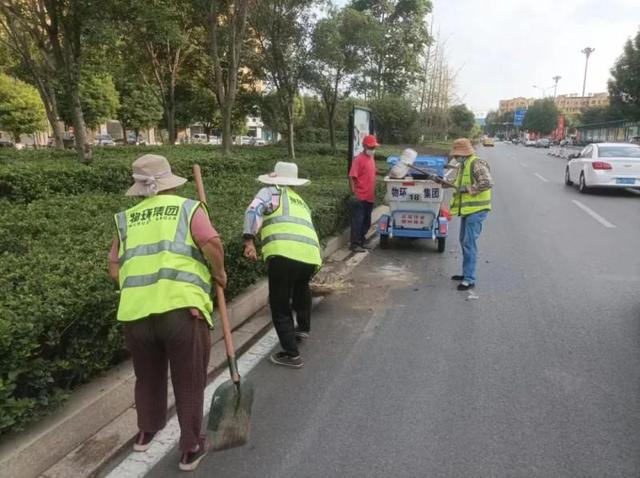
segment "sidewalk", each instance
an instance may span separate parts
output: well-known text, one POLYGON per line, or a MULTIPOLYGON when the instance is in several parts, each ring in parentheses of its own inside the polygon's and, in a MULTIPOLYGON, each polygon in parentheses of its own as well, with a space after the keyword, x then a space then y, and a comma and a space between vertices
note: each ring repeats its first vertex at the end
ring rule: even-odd
MULTIPOLYGON (((68 478, 96 476, 104 466, 132 443, 137 430, 133 393, 135 379, 130 360, 119 365, 107 374, 75 390, 69 400, 56 412, 24 432, 10 435, 4 438, 0 444, 0 478, 68 478)), ((270 314, 264 309, 267 304, 268 294, 268 283, 264 279, 227 305, 234 336, 234 342, 239 356, 271 328, 270 314)), ((226 356, 220 328, 214 331, 212 339, 213 344, 209 368, 209 382, 226 369, 226 356)), ((329 240, 323 251, 324 259, 335 254, 335 263, 343 261, 348 255, 341 247, 348 243, 348 229, 340 235, 329 240)), ((174 401, 172 388, 169 384, 169 413, 173 415, 174 401)), ((374 224, 385 208, 378 206, 373 215, 374 224)), ((331 270, 330 259, 327 271, 331 270)))

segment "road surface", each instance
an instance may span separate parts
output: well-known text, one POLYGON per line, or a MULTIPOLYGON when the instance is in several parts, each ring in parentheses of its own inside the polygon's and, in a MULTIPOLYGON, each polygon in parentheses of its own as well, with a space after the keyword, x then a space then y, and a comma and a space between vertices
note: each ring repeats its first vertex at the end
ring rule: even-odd
MULTIPOLYGON (((252 437, 247 447, 209 455, 193 477, 294 477, 640 477, 640 195, 632 192, 584 194, 563 185, 565 160, 548 156, 547 151, 498 143, 495 148, 479 148, 479 154, 490 162, 495 179, 494 206, 481 237, 476 299, 456 290, 449 276, 461 272, 455 220, 445 253, 437 254, 434 243, 395 242, 391 250, 374 249, 356 270, 351 290, 329 297, 314 310, 312 337, 302 349, 306 367, 298 371, 276 367, 264 360, 249 373, 256 387, 252 437)), ((147 474, 153 477, 186 476, 177 470, 178 452, 175 448, 147 474)))

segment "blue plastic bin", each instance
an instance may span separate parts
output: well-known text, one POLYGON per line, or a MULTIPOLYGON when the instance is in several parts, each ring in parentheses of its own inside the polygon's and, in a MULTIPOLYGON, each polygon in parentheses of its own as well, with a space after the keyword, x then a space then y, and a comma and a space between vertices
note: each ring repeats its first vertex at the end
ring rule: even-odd
MULTIPOLYGON (((447 163, 448 159, 443 156, 418 156, 413 164, 418 168, 426 170, 432 174, 435 174, 439 176, 444 176, 444 167, 447 163)), ((399 160, 399 157, 393 156, 387 157, 387 163, 391 169, 399 160)), ((420 174, 415 171, 412 171, 412 174, 420 174)))

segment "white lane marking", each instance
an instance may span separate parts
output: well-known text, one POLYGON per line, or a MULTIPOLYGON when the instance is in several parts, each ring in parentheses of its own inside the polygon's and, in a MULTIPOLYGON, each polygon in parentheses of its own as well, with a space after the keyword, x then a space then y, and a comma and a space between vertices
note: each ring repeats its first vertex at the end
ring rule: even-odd
POLYGON ((526 163, 522 162, 520 162, 520 164, 522 167, 527 168, 529 167, 526 163))
MULTIPOLYGON (((168 422, 164 429, 159 432, 155 437, 150 448, 145 452, 133 452, 129 455, 114 469, 108 474, 106 478, 142 478, 176 446, 180 437, 180 431, 177 416, 173 416, 168 422)), ((238 359, 238 367, 240 375, 245 375, 257 365, 263 358, 269 354, 278 343, 277 333, 273 329, 268 333, 238 359)), ((226 370, 205 388, 205 411, 207 412, 213 395, 218 386, 230 378, 226 370)))
POLYGON ((538 173, 537 172, 533 174, 542 181, 544 182, 548 182, 550 181, 538 173))
POLYGON ((600 223, 607 228, 616 228, 616 226, 605 219, 590 208, 585 205, 577 200, 572 200, 573 203, 600 223))

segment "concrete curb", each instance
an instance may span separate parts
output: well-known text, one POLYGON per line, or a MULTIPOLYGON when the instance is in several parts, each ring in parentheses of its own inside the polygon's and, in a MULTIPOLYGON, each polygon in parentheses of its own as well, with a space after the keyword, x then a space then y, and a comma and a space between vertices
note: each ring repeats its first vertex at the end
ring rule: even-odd
MULTIPOLYGON (((67 478, 96 476, 104 466, 126 447, 130 445, 137 431, 136 416, 134 405, 134 387, 135 379, 131 361, 119 365, 106 374, 75 390, 69 400, 57 412, 38 423, 25 432, 12 434, 4 438, 0 448, 0 478, 67 478)), ((255 315, 268 304, 268 283, 263 279, 228 304, 229 319, 234 333, 234 342, 239 354, 245 351, 272 326, 268 314, 255 315)), ((212 334, 212 349, 209 367, 209 381, 227 366, 221 331, 219 327, 212 334)), ((323 259, 329 256, 349 242, 349 229, 328 240, 322 252, 323 259)), ((172 388, 169 383, 169 413, 173 414, 174 400, 172 388)), ((385 209, 382 205, 374 210, 372 220, 373 225, 385 209)))

